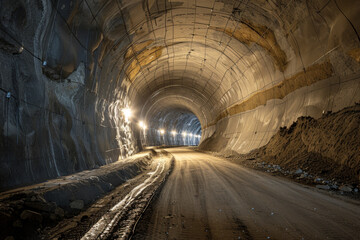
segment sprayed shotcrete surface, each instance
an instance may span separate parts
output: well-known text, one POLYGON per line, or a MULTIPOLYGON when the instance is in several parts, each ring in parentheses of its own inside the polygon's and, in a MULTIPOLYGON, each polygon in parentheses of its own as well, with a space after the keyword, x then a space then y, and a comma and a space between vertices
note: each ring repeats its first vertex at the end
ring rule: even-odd
POLYGON ((220 120, 228 116, 230 116, 244 112, 254 109, 259 106, 265 105, 267 101, 274 99, 283 99, 287 95, 302 87, 309 86, 321 80, 326 79, 332 76, 333 72, 333 66, 328 62, 320 64, 316 64, 307 68, 291 77, 284 80, 274 86, 270 88, 256 93, 252 95, 247 99, 242 102, 228 108, 217 117, 214 122, 211 123, 207 126, 205 128, 209 126, 214 125, 220 120))

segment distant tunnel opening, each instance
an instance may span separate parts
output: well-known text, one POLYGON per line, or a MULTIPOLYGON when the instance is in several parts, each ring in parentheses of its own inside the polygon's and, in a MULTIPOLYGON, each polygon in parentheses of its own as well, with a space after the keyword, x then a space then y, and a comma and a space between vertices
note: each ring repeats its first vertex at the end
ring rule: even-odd
POLYGON ((143 146, 158 146, 162 145, 171 146, 195 146, 199 145, 201 138, 201 124, 199 120, 195 114, 188 110, 179 108, 177 109, 172 109, 158 112, 153 114, 149 123, 149 128, 145 130, 141 130, 140 136, 141 138, 141 142, 143 146))

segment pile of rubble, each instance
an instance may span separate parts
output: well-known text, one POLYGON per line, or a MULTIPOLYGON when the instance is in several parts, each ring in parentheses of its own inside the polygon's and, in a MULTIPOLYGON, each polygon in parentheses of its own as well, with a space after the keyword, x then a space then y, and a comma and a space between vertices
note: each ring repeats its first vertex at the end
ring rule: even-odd
POLYGON ((40 195, 32 191, 27 192, 22 192, 18 194, 13 194, 10 198, 0 202, 0 220, 2 227, 0 231, 0 236, 6 236, 10 234, 15 235, 17 231, 23 235, 37 235, 35 231, 39 231, 42 227, 56 224, 57 222, 65 217, 65 211, 56 205, 56 203, 47 201, 40 195), (11 230, 14 232, 9 232, 11 230))
POLYGON ((265 172, 277 174, 276 173, 295 179, 299 182, 305 183, 311 185, 315 185, 316 188, 326 190, 338 191, 341 193, 347 192, 348 193, 352 192, 357 194, 359 191, 359 185, 347 183, 340 182, 335 179, 329 180, 322 177, 316 176, 309 173, 301 169, 293 170, 288 170, 283 168, 279 165, 268 164, 264 161, 260 162, 255 161, 252 165, 258 169, 264 170, 265 172))

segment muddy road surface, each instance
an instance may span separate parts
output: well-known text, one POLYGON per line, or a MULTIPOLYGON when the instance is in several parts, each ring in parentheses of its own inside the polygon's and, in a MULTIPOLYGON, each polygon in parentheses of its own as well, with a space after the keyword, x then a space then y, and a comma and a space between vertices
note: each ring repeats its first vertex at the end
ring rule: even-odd
POLYGON ((157 196, 152 202, 137 225, 132 239, 360 239, 360 206, 357 202, 333 197, 314 188, 301 185, 283 179, 245 168, 216 157, 184 148, 166 149, 175 157, 175 165, 173 171, 157 196))

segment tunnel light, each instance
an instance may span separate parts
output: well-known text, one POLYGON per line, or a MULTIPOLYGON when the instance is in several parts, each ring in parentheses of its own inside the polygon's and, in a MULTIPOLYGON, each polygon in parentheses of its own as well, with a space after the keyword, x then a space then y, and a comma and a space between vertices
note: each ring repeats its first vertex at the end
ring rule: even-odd
POLYGON ((159 129, 160 134, 163 135, 165 134, 165 130, 163 129, 159 129))
POLYGON ((171 133, 174 137, 177 133, 177 132, 173 130, 172 132, 171 130, 171 133))
POLYGON ((144 130, 148 129, 147 128, 146 124, 142 121, 139 121, 139 124, 138 124, 140 128, 142 128, 144 130))
POLYGON ((131 117, 132 115, 132 113, 131 109, 127 108, 123 108, 125 109, 122 109, 122 112, 124 115, 127 122, 131 117))
POLYGON ((193 137, 193 134, 191 133, 188 135, 191 137, 193 137))
POLYGON ((187 136, 187 132, 182 132, 182 136, 185 137, 187 136))

